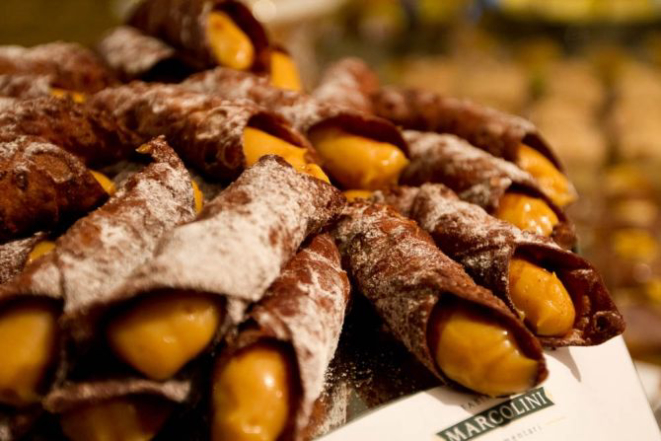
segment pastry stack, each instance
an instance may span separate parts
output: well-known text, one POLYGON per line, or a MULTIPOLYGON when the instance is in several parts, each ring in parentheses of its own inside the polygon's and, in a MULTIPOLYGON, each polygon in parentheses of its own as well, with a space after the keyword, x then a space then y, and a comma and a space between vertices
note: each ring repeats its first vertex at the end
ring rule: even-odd
MULTIPOLYGON (((423 91, 385 87, 363 61, 347 58, 330 67, 316 90, 304 91, 289 52, 271 42, 262 26, 242 3, 231 0, 146 0, 138 4, 125 25, 111 31, 94 51, 73 44, 55 43, 32 48, 0 47, 0 338, 0 439, 139 440, 302 440, 316 437, 339 407, 330 370, 342 372, 343 364, 333 360, 339 342, 354 338, 345 325, 346 312, 371 328, 386 329, 404 363, 414 360, 431 382, 495 397, 522 392, 547 378, 543 347, 597 345, 623 332, 624 323, 595 268, 575 253, 576 235, 564 208, 577 196, 552 150, 531 122, 474 103, 423 91)), ((340 356, 360 360, 362 352, 340 356)))

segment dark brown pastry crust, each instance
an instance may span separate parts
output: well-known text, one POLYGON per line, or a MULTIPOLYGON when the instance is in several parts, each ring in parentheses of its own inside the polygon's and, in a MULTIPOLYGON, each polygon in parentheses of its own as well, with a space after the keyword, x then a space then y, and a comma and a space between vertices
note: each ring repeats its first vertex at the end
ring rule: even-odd
POLYGON ((92 317, 109 314, 116 308, 120 308, 131 299, 147 295, 158 296, 165 292, 180 291, 212 295, 224 302, 224 319, 218 333, 219 337, 243 320, 248 306, 260 300, 306 237, 315 233, 336 215, 345 203, 340 191, 322 181, 297 172, 283 160, 275 156, 265 156, 207 205, 195 221, 178 227, 165 235, 152 259, 134 272, 131 278, 117 290, 99 301, 89 312, 92 317))
POLYGON ((170 380, 163 382, 158 382, 135 378, 122 378, 71 383, 67 383, 50 392, 43 402, 45 409, 50 412, 58 414, 63 413, 83 405, 87 405, 110 399, 133 395, 152 396, 176 403, 181 403, 187 400, 191 392, 191 382, 184 380, 170 380))
POLYGON ((114 83, 114 77, 108 68, 89 50, 75 43, 55 42, 27 48, 16 46, 0 46, 0 74, 28 74, 48 77, 50 86, 72 91, 87 93, 94 93, 114 83))
POLYGON ((552 202, 539 188, 533 177, 513 164, 474 147, 467 142, 453 135, 430 132, 405 131, 404 136, 409 145, 409 164, 400 177, 400 184, 405 185, 417 186, 427 183, 441 183, 457 193, 461 199, 479 206, 492 215, 497 209, 502 196, 508 191, 514 191, 541 199, 549 206, 558 217, 559 223, 554 229, 552 237, 562 248, 571 249, 577 244, 573 225, 562 209, 552 202))
POLYGON ((41 138, 29 136, 21 136, 9 142, 0 142, 0 242, 31 234, 40 230, 49 230, 61 223, 79 217, 100 204, 107 198, 107 194, 80 160, 71 154, 41 138))
POLYGON ((47 75, 27 74, 0 74, 0 96, 24 99, 37 98, 51 95, 52 88, 50 79, 47 75))
POLYGON ((157 38, 145 34, 138 29, 130 26, 119 26, 110 30, 97 45, 97 50, 100 56, 122 81, 126 82, 138 79, 147 79, 170 80, 183 79, 185 74, 189 73, 177 56, 175 49, 157 38))
POLYGON ((210 178, 226 181, 236 178, 245 167, 243 140, 244 129, 248 126, 259 128, 293 144, 308 149, 309 159, 314 159, 314 153, 307 140, 291 128, 282 118, 247 101, 229 101, 204 94, 189 91, 177 85, 149 84, 135 82, 128 85, 107 89, 90 98, 89 105, 115 119, 117 123, 130 129, 139 137, 146 139, 163 134, 186 163, 193 166, 210 178))
POLYGON ((75 103, 71 100, 51 97, 45 97, 18 101, 11 108, 0 111, 0 141, 10 141, 21 135, 38 136, 81 158, 86 164, 94 167, 105 166, 129 157, 140 142, 138 138, 113 119, 82 104, 75 103))
POLYGON ((625 325, 621 315, 614 304, 598 272, 587 262, 576 254, 562 249, 549 239, 521 231, 509 224, 489 216, 482 208, 460 200, 451 190, 439 184, 425 184, 419 189, 404 189, 408 201, 402 204, 392 200, 398 197, 391 193, 377 195, 375 200, 388 203, 392 201, 404 210, 408 204, 410 209, 406 214, 418 222, 422 228, 430 233, 441 250, 461 264, 477 283, 490 289, 513 309, 513 305, 509 296, 509 263, 515 252, 528 258, 542 266, 553 268, 571 295, 577 313, 573 330, 564 337, 538 337, 543 345, 550 347, 576 345, 583 346, 599 344, 622 333, 625 325))
POLYGON ((47 238, 47 234, 41 232, 37 232, 31 236, 24 238, 17 239, 1 244, 0 245, 0 286, 8 281, 21 271, 25 265, 29 255, 35 246, 40 242, 47 238))
POLYGON ((225 99, 247 99, 271 111, 279 114, 292 124, 295 129, 306 135, 310 130, 327 125, 337 126, 349 132, 376 140, 394 144, 406 153, 407 147, 399 130, 391 123, 383 119, 344 107, 325 103, 310 96, 297 92, 280 89, 270 85, 267 78, 226 68, 216 68, 192 76, 182 83, 183 87, 195 91, 215 95, 225 99))
POLYGON ((139 29, 147 34, 160 39, 178 50, 180 58, 184 59, 186 63, 198 70, 212 68, 218 65, 217 61, 213 55, 206 33, 206 25, 209 12, 216 11, 223 12, 229 15, 233 20, 248 36, 253 44, 255 55, 255 60, 250 70, 257 72, 266 72, 270 64, 269 41, 263 26, 254 17, 248 7, 239 2, 232 0, 144 0, 137 7, 128 21, 129 25, 139 29))
POLYGON ((290 411, 290 419, 285 433, 280 437, 284 440, 302 440, 301 434, 309 423, 315 402, 324 390, 324 375, 335 352, 341 331, 350 290, 348 279, 340 264, 340 255, 331 237, 324 233, 311 239, 287 265, 278 279, 273 283, 264 297, 251 311, 242 331, 230 342, 221 355, 219 363, 227 362, 235 353, 259 341, 277 340, 292 348, 296 386, 292 392, 296 394, 295 408, 290 411))
POLYGON ((450 133, 467 140, 473 145, 486 151, 497 157, 503 158, 511 162, 516 162, 518 155, 518 147, 523 143, 537 150, 550 160, 556 167, 562 170, 561 163, 532 123, 522 118, 509 114, 466 100, 443 96, 427 91, 415 89, 404 89, 393 87, 385 87, 373 96, 374 113, 405 128, 427 132, 450 133))
POLYGON ((316 89, 312 92, 312 96, 323 103, 338 105, 368 113, 373 113, 372 97, 380 88, 380 83, 377 76, 363 60, 353 57, 344 58, 328 67, 325 71, 316 89))
POLYGON ((538 381, 542 381, 547 375, 541 347, 538 341, 511 312, 505 304, 488 290, 475 284, 459 264, 451 260, 438 249, 430 236, 417 226, 415 222, 400 215, 390 207, 367 203, 354 203, 346 208, 332 233, 337 242, 346 268, 355 286, 371 303, 394 335, 432 372, 440 379, 446 380, 437 367, 429 348, 428 331, 432 310, 438 305, 442 309, 444 298, 460 299, 486 311, 507 326, 515 335, 523 353, 539 362, 538 381))

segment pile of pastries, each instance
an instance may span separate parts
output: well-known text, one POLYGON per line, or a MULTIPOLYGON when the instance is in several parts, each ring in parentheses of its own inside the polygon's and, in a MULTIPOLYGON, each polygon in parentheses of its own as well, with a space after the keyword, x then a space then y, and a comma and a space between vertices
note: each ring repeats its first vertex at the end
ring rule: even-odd
POLYGON ((414 362, 428 386, 443 385, 490 396, 514 394, 536 386, 548 376, 543 347, 598 345, 622 333, 625 325, 595 267, 574 252, 577 234, 564 209, 578 197, 550 146, 531 122, 472 102, 421 90, 386 87, 361 59, 344 59, 329 68, 316 89, 303 92, 295 63, 286 50, 274 44, 247 7, 234 0, 146 0, 138 4, 124 25, 110 31, 94 50, 61 41, 30 48, 0 46, 0 312, 0 439, 141 440, 159 439, 300 440, 313 438, 328 428, 327 417, 336 413, 329 372, 371 354, 346 348, 381 345, 383 328, 403 363, 414 362), (333 358, 342 335, 342 356, 333 358), (357 337, 356 326, 370 329, 357 337))

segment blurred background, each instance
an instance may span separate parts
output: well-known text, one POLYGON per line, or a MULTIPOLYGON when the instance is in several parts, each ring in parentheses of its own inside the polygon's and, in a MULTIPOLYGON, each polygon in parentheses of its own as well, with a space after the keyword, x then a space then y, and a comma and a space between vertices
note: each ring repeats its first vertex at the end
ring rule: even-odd
MULTIPOLYGON (((276 39, 289 48, 297 60, 307 85, 311 87, 325 65, 344 55, 359 55, 377 69, 384 82, 425 88, 449 95, 470 98, 506 111, 523 115, 533 120, 564 161, 583 198, 570 211, 578 227, 582 253, 600 268, 628 323, 625 338, 649 394, 650 401, 661 417, 661 238, 661 0, 247 0, 256 16, 267 24, 276 39)), ((92 46, 107 29, 120 21, 133 2, 129 0, 0 0, 0 44, 31 45, 58 39, 78 41, 92 46)))

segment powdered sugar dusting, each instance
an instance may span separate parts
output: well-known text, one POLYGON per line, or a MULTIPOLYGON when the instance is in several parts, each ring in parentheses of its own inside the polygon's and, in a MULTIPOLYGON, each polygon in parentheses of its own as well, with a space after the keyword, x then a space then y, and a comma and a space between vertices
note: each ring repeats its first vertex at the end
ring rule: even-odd
POLYGON ((244 305, 259 300, 307 235, 317 230, 331 218, 339 207, 341 197, 336 189, 315 179, 301 174, 276 157, 265 157, 245 172, 229 187, 206 206, 205 210, 197 221, 178 227, 163 239, 153 260, 141 268, 123 290, 125 296, 162 287, 188 289, 219 294, 244 305))
POLYGON ((371 94, 380 88, 378 79, 365 62, 357 58, 344 58, 327 69, 318 87, 313 91, 312 95, 321 102, 334 104, 369 113, 372 113, 371 94))
POLYGON ((20 272, 24 265, 30 252, 39 241, 43 240, 44 233, 36 233, 35 235, 25 238, 14 240, 0 245, 0 284, 4 283, 20 272))
POLYGON ((467 299, 487 299, 491 294, 475 285, 459 265, 448 258, 436 247, 429 236, 417 227, 414 222, 399 215, 387 207, 377 205, 355 204, 347 208, 333 234, 337 241, 345 262, 356 286, 371 302, 392 331, 419 360, 438 376, 440 376, 427 346, 427 323, 432 309, 443 293, 449 292, 467 299))
POLYGON ((174 49, 158 39, 149 36, 130 26, 119 26, 106 35, 99 44, 98 48, 108 65, 116 71, 121 72, 125 79, 133 79, 145 74, 159 62, 174 57, 175 53, 174 49))
MULTIPOLYGON (((156 161, 129 179, 123 188, 115 194, 107 204, 74 224, 57 242, 55 253, 62 276, 63 289, 65 294, 65 320, 70 320, 85 312, 92 305, 104 301, 113 290, 122 283, 135 268, 146 261, 152 254, 161 236, 175 226, 194 217, 192 186, 189 175, 181 162, 161 139, 153 142, 152 147, 156 161)), ((84 333, 89 331, 82 326, 74 331, 84 333)))
POLYGON ((337 347, 349 294, 349 285, 346 275, 340 266, 340 257, 331 238, 325 234, 314 238, 312 242, 292 259, 261 302, 250 315, 264 329, 270 330, 280 339, 291 342, 295 349, 302 386, 303 395, 300 406, 296 414, 297 429, 299 433, 308 423, 315 400, 321 395, 324 387, 324 375, 337 347))

